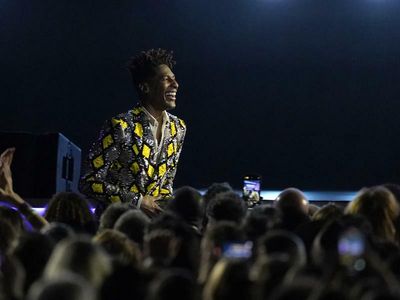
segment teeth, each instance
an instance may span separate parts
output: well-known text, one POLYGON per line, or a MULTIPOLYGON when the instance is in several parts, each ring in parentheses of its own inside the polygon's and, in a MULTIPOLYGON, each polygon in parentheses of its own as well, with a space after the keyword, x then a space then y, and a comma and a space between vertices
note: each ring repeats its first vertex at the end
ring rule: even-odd
POLYGON ((168 95, 166 96, 176 96, 176 92, 168 92, 164 94, 168 95))

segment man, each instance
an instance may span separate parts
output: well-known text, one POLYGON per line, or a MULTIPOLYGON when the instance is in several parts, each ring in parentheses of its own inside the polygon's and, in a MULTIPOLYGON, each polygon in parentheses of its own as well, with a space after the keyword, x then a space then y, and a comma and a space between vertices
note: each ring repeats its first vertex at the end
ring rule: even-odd
POLYGON ((172 58, 172 53, 162 49, 152 49, 141 53, 130 61, 128 67, 141 102, 131 110, 106 121, 99 138, 92 147, 89 153, 87 163, 87 171, 81 179, 80 186, 81 192, 98 201, 104 206, 114 202, 127 202, 147 212, 156 213, 161 210, 157 202, 160 199, 172 196, 172 186, 187 127, 182 120, 165 111, 176 107, 176 96, 179 85, 171 69, 175 63, 172 58))
POLYGON ((276 206, 281 214, 281 223, 279 226, 279 228, 288 230, 293 231, 301 225, 308 223, 310 219, 308 215, 309 207, 309 202, 307 198, 303 192, 296 188, 287 188, 280 193, 275 200, 276 206))

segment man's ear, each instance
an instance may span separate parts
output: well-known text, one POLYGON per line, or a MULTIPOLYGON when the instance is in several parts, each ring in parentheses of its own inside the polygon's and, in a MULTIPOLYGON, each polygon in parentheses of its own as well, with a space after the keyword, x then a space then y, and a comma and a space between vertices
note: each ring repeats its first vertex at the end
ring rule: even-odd
POLYGON ((143 94, 145 94, 149 93, 149 89, 150 91, 148 83, 144 82, 145 83, 141 83, 138 85, 140 90, 143 94))

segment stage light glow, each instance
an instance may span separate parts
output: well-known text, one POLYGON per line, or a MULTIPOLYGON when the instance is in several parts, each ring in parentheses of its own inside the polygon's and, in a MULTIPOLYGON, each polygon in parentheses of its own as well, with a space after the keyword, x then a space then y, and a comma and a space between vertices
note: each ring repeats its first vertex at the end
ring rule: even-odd
MULTIPOLYGON (((303 191, 309 201, 309 202, 318 201, 330 201, 341 202, 339 201, 347 202, 352 200, 356 196, 357 192, 355 191, 303 191)), ((275 200, 282 190, 263 190, 259 193, 264 200, 275 200)), ((202 189, 198 191, 204 196, 206 189, 202 189)), ((235 190, 236 193, 240 195, 242 194, 242 190, 235 190)))
MULTIPOLYGON (((33 207, 33 208, 36 212, 42 216, 44 215, 46 208, 47 207, 33 207)), ((91 212, 94 213, 95 209, 96 208, 91 208, 91 212)))
POLYGON ((46 208, 44 207, 34 207, 33 209, 39 214, 40 214, 42 217, 44 213, 46 208))

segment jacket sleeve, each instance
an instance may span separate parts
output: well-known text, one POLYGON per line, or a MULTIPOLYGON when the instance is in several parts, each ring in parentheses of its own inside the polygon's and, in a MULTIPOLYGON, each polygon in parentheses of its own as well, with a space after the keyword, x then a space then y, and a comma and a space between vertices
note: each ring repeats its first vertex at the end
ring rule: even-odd
POLYGON ((176 173, 179 159, 183 146, 183 144, 186 132, 186 127, 185 123, 181 120, 179 120, 181 128, 179 133, 177 134, 179 135, 174 163, 175 164, 171 167, 166 175, 166 178, 164 182, 161 187, 161 195, 164 197, 171 197, 173 194, 173 183, 176 173))
POLYGON ((118 170, 121 166, 118 160, 121 153, 122 143, 125 137, 125 130, 127 126, 126 122, 121 119, 113 119, 105 122, 100 133, 98 140, 92 145, 85 163, 85 172, 80 181, 79 188, 81 192, 91 199, 95 200, 107 205, 113 202, 128 202, 135 206, 140 198, 140 194, 136 194, 121 186, 114 180, 111 182, 110 176, 108 176, 111 169, 118 170))

